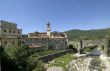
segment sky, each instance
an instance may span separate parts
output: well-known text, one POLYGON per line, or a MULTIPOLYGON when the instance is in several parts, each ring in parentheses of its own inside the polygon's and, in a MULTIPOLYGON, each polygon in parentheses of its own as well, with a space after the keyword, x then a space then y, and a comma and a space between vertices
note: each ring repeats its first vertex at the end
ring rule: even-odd
POLYGON ((49 21, 51 23, 52 31, 57 31, 62 32, 73 29, 80 29, 84 30, 95 29, 109 28, 110 26, 110 0, 0 0, 0 20, 3 20, 16 23, 18 26, 18 28, 21 28, 24 35, 25 34, 36 31, 41 32, 45 32, 46 30, 46 25, 49 21))

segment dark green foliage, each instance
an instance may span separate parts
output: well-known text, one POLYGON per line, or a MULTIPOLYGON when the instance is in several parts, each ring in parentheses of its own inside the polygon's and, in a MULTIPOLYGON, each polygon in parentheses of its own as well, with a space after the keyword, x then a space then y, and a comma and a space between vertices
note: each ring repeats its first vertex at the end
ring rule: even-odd
POLYGON ((11 59, 4 51, 4 50, 0 45, 0 59, 2 71, 17 71, 18 69, 18 68, 15 62, 12 60, 11 59))
POLYGON ((36 71, 45 71, 47 69, 45 68, 44 67, 41 61, 38 60, 36 56, 30 56, 27 61, 27 64, 26 71, 33 71, 31 70, 36 71))
POLYGON ((103 29, 89 30, 72 30, 64 32, 67 33, 68 39, 71 40, 80 39, 78 38, 83 39, 87 39, 85 40, 90 39, 100 39, 106 37, 110 38, 110 37, 107 36, 110 36, 110 28, 107 29, 103 29))
POLYGON ((1 58, 1 67, 2 71, 18 71, 19 70, 16 64, 13 60, 10 59, 5 57, 6 58, 1 58))
POLYGON ((90 45, 92 46, 86 46, 84 47, 84 51, 85 51, 89 52, 93 50, 98 46, 96 45, 92 45, 94 46, 90 45))
POLYGON ((1 53, 0 51, 0 57, 2 65, 2 69, 8 69, 6 70, 2 70, 5 71, 35 71, 33 70, 38 71, 36 70, 41 71, 45 71, 44 66, 41 61, 38 60, 37 57, 33 57, 32 55, 36 53, 34 52, 31 50, 30 50, 28 46, 24 45, 21 47, 17 48, 15 47, 5 48, 5 50, 2 48, 0 48, 1 53), (14 49, 15 48, 17 49, 14 49), (4 67, 6 68, 3 68, 4 67))

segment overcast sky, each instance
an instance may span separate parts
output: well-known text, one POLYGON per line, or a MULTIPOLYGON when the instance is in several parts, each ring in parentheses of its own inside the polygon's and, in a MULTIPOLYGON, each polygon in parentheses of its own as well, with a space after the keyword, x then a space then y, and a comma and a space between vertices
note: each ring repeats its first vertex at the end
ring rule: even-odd
POLYGON ((46 25, 48 21, 50 22, 52 27, 52 31, 59 31, 61 32, 66 31, 72 29, 81 29, 85 30, 90 29, 95 29, 106 28, 110 27, 110 0, 0 0, 0 20, 6 20, 4 21, 14 22, 18 24, 18 27, 23 29, 23 33, 28 33, 36 31, 43 32, 47 31, 46 30, 46 25))

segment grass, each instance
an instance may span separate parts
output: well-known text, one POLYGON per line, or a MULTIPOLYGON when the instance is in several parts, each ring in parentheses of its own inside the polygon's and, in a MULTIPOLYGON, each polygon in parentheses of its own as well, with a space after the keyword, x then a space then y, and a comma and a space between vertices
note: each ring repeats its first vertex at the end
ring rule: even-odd
POLYGON ((77 58, 73 56, 73 53, 69 53, 65 55, 58 58, 56 58, 55 57, 54 62, 51 63, 47 66, 51 67, 53 66, 62 67, 64 69, 65 69, 67 64, 72 60, 76 59, 77 58))

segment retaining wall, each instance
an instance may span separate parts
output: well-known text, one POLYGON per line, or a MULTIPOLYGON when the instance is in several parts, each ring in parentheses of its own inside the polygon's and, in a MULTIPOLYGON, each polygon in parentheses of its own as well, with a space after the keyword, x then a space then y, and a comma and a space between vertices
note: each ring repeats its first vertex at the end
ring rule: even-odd
POLYGON ((72 51, 73 50, 69 49, 61 52, 56 53, 43 56, 39 57, 38 59, 43 61, 45 63, 54 59, 55 58, 62 56, 68 53, 72 53, 72 51))

